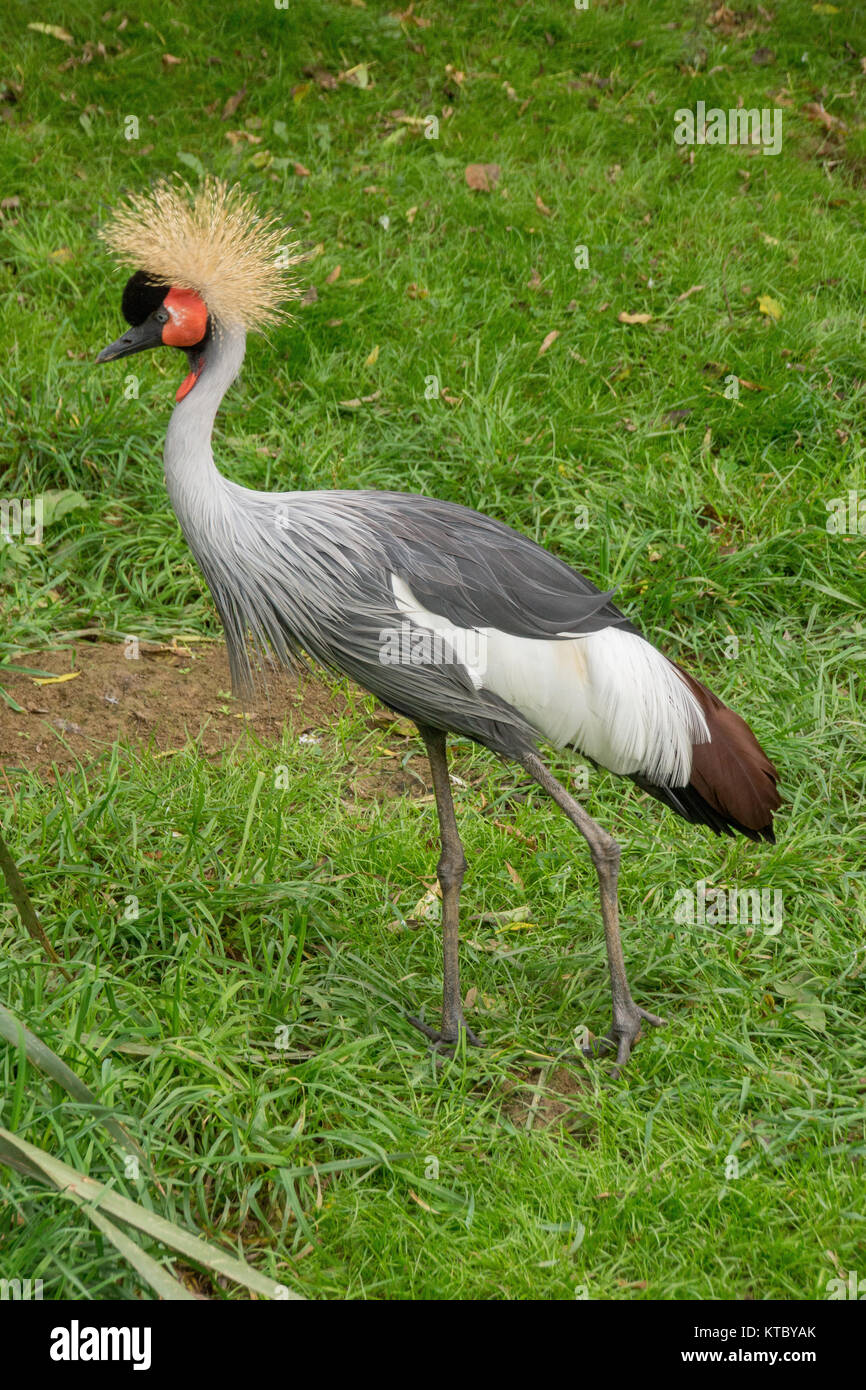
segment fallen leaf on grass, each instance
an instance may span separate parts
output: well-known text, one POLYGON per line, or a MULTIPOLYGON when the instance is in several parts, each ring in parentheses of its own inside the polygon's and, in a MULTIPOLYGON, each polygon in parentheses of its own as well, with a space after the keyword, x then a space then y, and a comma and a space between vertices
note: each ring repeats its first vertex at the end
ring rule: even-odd
POLYGON ((552 212, 550 208, 546 206, 538 193, 535 198, 535 204, 538 210, 545 216, 551 216, 552 212))
POLYGON ((47 24, 39 22, 32 22, 27 25, 28 29, 54 37, 66 43, 73 43, 73 36, 64 29, 59 26, 47 24))
POLYGON ((441 889, 438 882, 429 888, 422 898, 417 902, 409 915, 410 918, 424 921, 437 918, 441 911, 441 889))
POLYGON ((321 88, 325 90, 335 90, 338 85, 338 78, 326 70, 319 67, 308 67, 303 70, 305 76, 311 77, 316 84, 321 88))
POLYGON ((505 860, 505 867, 515 886, 522 890, 525 890, 525 885, 519 874, 510 863, 509 861, 505 860))
POLYGON ((810 102, 803 105, 802 110, 807 117, 821 124, 828 130, 838 127, 842 129, 847 129, 844 121, 828 112, 820 102, 810 102))
POLYGON ((547 334, 538 350, 538 356, 544 355, 550 347, 560 335, 560 330, 553 330, 547 334))
POLYGON ((494 820, 494 825, 506 833, 528 845, 533 851, 537 849, 537 840, 535 836, 527 836, 520 831, 515 827, 506 822, 502 822, 498 820, 494 820))
POLYGON ((164 53, 161 58, 161 61, 164 68, 167 69, 180 64, 183 60, 169 53, 164 53))
POLYGON ((780 320, 783 314, 782 306, 775 300, 767 295, 762 295, 758 297, 758 304, 759 312, 771 318, 775 321, 780 320))
POLYGON ((367 63, 362 62, 338 74, 338 81, 345 82, 358 87, 364 89, 371 85, 369 70, 367 63))
POLYGON ((411 1189, 409 1189, 409 1196, 424 1210, 432 1213, 433 1210, 431 1206, 424 1201, 411 1189))
POLYGON ((623 323, 632 325, 637 324, 645 324, 651 321, 652 315, 648 313, 642 313, 632 314, 622 311, 618 315, 618 321, 623 323))
POLYGON ((347 400, 342 400, 338 402, 340 408, 352 410, 360 409, 362 405, 375 402, 381 395, 381 389, 367 396, 354 398, 347 400))
POLYGON ((468 164, 465 169, 465 180, 469 188, 475 191, 492 191, 501 177, 501 167, 497 164, 468 164))
POLYGON ((247 89, 245 84, 241 89, 227 99, 222 111, 221 118, 224 121, 230 119, 235 113, 247 94, 247 89))
POLYGON ((706 286, 701 284, 702 285, 694 285, 679 295, 678 294, 676 302, 681 302, 687 299, 692 295, 703 290, 706 286))
POLYGON ((364 366, 369 367, 374 366, 378 359, 380 350, 379 345, 375 345, 365 360, 364 366))
POLYGON ((331 271, 326 278, 326 284, 334 284, 339 278, 341 274, 341 265, 337 264, 331 271))

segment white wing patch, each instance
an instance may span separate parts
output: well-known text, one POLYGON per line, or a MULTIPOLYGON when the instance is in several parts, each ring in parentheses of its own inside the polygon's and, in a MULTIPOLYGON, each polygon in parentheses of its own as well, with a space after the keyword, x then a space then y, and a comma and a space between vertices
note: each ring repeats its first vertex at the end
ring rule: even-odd
POLYGON ((523 638, 489 627, 469 631, 422 607, 404 581, 392 574, 391 583, 397 607, 411 623, 441 635, 460 656, 476 688, 489 690, 516 708, 542 736, 557 747, 572 746, 607 769, 621 775, 640 774, 658 785, 684 786, 689 783, 693 746, 711 739, 701 708, 671 663, 644 638, 611 626, 591 634, 560 640, 523 638))

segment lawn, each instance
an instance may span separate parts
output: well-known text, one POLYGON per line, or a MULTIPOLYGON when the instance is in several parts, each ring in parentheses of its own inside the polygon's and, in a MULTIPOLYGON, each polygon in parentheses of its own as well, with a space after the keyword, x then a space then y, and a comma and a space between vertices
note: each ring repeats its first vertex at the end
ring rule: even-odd
MULTIPOLYGON (((44 499, 42 544, 16 532, 0 549, 1 829, 67 975, 26 932, 7 892, 0 897, 0 1004, 64 1060, 97 1099, 76 1099, 27 1058, 20 1034, 0 1044, 0 1124, 6 1132, 309 1299, 825 1299, 828 1280, 866 1267, 862 1172, 866 1150, 866 939, 862 811, 866 523, 864 286, 866 53, 862 9, 797 1, 735 12, 720 5, 418 0, 400 13, 393 0, 122 7, 62 0, 47 11, 12 0, 2 14, 0 500, 44 499), (333 680, 277 693, 246 722, 230 693, 217 616, 164 493, 161 441, 181 372, 167 351, 97 368, 95 354, 119 335, 122 280, 96 235, 118 197, 171 173, 233 180, 292 225, 306 255, 293 322, 255 340, 217 422, 215 456, 226 475, 253 488, 387 487, 468 503, 534 537, 608 589, 649 636, 747 718, 783 776, 776 845, 757 846, 686 825, 628 783, 556 753, 550 764, 623 845, 620 906, 634 998, 668 1020, 638 1044, 621 1080, 575 1054, 575 1036, 608 1028, 610 999, 594 871, 582 840, 519 770, 464 740, 452 741, 455 798, 469 866, 462 899, 462 968, 468 1020, 487 1044, 438 1065, 405 1014, 439 1009, 442 953, 431 890, 438 848, 428 769, 418 735, 362 692, 333 680), (677 110, 779 110, 782 148, 676 143, 677 110), (782 904, 772 922, 683 921, 678 906, 703 883, 782 904), (104 1118, 120 1121, 147 1161, 134 1163, 104 1118)), ((247 1299, 251 1288, 129 1224, 122 1229, 34 1174, 0 1165, 0 1277, 43 1280, 45 1298, 150 1298, 182 1290, 247 1299)))

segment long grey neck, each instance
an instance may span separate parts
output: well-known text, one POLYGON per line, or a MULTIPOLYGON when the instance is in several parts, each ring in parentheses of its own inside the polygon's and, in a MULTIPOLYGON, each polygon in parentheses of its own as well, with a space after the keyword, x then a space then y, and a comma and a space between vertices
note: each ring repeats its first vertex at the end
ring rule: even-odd
POLYGON ((224 481, 214 462, 211 443, 214 420, 224 395, 239 373, 245 353, 245 332, 241 329, 217 327, 206 351, 204 367, 199 378, 186 397, 177 403, 170 418, 164 446, 165 479, 171 502, 184 530, 207 510, 209 505, 221 492, 224 481))

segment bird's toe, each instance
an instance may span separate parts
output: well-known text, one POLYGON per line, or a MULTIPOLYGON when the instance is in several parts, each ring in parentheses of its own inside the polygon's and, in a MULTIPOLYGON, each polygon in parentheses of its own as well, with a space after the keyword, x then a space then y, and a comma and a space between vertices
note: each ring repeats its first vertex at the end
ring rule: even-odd
POLYGON ((458 1045, 461 1031, 465 1033, 467 1044, 480 1048, 484 1046, 482 1042, 461 1017, 451 1026, 436 1029, 416 1017, 407 1015, 407 1020, 431 1042, 433 1051, 449 1056, 453 1055, 458 1045))

